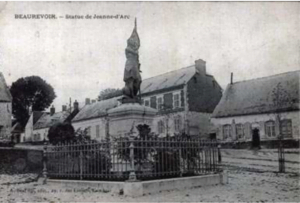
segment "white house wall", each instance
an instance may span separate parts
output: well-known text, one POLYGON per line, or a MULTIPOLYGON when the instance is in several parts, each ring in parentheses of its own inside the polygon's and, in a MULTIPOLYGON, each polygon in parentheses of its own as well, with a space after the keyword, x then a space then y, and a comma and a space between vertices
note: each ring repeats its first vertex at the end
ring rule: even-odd
POLYGON ((187 114, 187 118, 189 129, 189 134, 194 135, 199 135, 204 138, 203 136, 207 136, 209 133, 213 132, 214 128, 213 122, 212 124, 210 120, 211 118, 211 114, 207 113, 195 112, 188 112, 187 114))
MULTIPOLYGON (((276 114, 272 113, 273 114, 265 114, 249 115, 239 116, 220 118, 212 118, 212 122, 218 127, 218 131, 217 135, 218 139, 224 140, 223 139, 223 131, 222 127, 227 124, 231 125, 234 123, 235 125, 241 123, 239 124, 244 124, 248 129, 244 140, 250 140, 252 139, 251 130, 254 125, 258 126, 260 131, 260 137, 262 140, 265 139, 271 139, 273 138, 268 138, 265 134, 265 122, 271 120, 276 121, 276 114)), ((300 138, 300 128, 299 130, 300 122, 300 112, 294 111, 296 112, 289 112, 281 113, 281 119, 291 119, 292 121, 292 132, 293 138, 298 139, 300 138)))
POLYGON ((79 129, 83 130, 86 128, 90 127, 90 133, 91 139, 102 140, 100 139, 105 139, 106 131, 106 122, 105 118, 101 117, 103 118, 88 119, 90 120, 81 121, 72 123, 73 127, 74 127, 75 131, 79 129), (97 127, 95 126, 99 125, 99 137, 97 137, 97 127))
POLYGON ((25 130, 24 134, 21 134, 21 142, 28 141, 32 141, 33 129, 33 114, 31 114, 28 121, 27 122, 26 127, 25 125, 25 130))
POLYGON ((12 107, 10 102, 0 102, 0 123, 1 129, 0 140, 1 138, 8 139, 10 137, 11 129, 11 121, 12 111, 12 107))

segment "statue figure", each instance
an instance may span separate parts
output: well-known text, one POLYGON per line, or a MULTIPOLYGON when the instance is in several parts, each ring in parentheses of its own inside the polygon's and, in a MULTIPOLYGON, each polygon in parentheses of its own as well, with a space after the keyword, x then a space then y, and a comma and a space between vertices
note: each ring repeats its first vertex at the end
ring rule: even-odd
POLYGON ((124 77, 123 79, 125 83, 125 87, 123 89, 123 102, 128 101, 135 102, 133 101, 138 101, 137 95, 140 90, 140 86, 142 81, 140 73, 140 67, 138 50, 140 46, 140 42, 139 37, 137 32, 137 28, 136 19, 135 20, 135 26, 133 31, 130 37, 127 41, 127 48, 125 49, 126 61, 124 73, 124 77))

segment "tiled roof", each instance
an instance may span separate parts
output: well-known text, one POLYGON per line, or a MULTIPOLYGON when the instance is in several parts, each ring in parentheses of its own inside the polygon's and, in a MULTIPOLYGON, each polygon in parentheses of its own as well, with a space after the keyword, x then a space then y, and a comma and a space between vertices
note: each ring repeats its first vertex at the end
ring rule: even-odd
POLYGON ((32 112, 33 118, 33 125, 36 123, 43 114, 47 114, 45 112, 39 111, 34 111, 32 112))
POLYGON ((215 109, 213 113, 212 117, 226 117, 242 115, 256 114, 265 113, 269 113, 277 111, 282 111, 299 110, 300 86, 300 71, 295 71, 256 79, 233 83, 228 85, 223 95, 221 100, 215 109), (280 82, 282 89, 286 92, 285 94, 288 99, 288 102, 285 102, 280 108, 274 104, 273 100, 274 96, 272 92, 280 82))
POLYGON ((43 114, 34 125, 33 129, 39 129, 51 127, 53 125, 60 122, 64 122, 68 117, 70 114, 71 113, 67 111, 64 111, 55 113, 52 115, 49 113, 43 113, 43 114))
POLYGON ((100 101, 87 105, 84 106, 74 118, 71 122, 75 122, 88 119, 100 117, 106 115, 106 111, 117 106, 118 104, 118 99, 122 98, 120 97, 116 97, 109 99, 100 101))
POLYGON ((3 74, 0 71, 0 101, 10 102, 12 101, 12 97, 5 81, 3 74))
POLYGON ((184 84, 190 80, 196 72, 195 64, 191 66, 187 67, 176 70, 159 75, 154 77, 148 78, 143 80, 141 86, 141 94, 144 94, 159 90, 184 84))

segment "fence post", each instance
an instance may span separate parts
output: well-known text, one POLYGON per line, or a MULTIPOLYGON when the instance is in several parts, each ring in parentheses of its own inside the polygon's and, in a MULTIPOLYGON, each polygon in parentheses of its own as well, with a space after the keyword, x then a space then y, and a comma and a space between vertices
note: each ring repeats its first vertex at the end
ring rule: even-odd
POLYGON ((180 177, 182 177, 183 173, 183 166, 184 168, 183 164, 182 153, 182 149, 181 142, 179 142, 180 147, 179 148, 179 159, 180 173, 180 177))
POLYGON ((83 155, 81 149, 80 152, 80 156, 79 154, 80 164, 80 180, 82 180, 83 168, 83 155))
POLYGON ((134 158, 134 148, 133 137, 130 137, 130 147, 129 145, 130 152, 130 156, 131 168, 129 176, 129 181, 135 181, 137 180, 135 171, 134 158))
POLYGON ((43 184, 47 184, 47 142, 44 138, 43 156, 43 178, 44 176, 43 184))
POLYGON ((221 149, 220 143, 218 146, 218 162, 221 163, 222 161, 221 152, 220 147, 221 149))
POLYGON ((278 150, 279 154, 278 152, 279 156, 279 171, 280 173, 284 173, 285 171, 285 166, 284 153, 284 149, 282 145, 282 139, 280 136, 279 141, 279 148, 278 150))

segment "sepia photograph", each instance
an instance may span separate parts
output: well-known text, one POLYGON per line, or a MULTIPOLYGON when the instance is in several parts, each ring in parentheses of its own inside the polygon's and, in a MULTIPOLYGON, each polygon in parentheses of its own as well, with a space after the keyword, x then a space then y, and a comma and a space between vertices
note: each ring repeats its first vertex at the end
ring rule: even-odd
POLYGON ((0 2, 0 202, 228 202, 299 202, 300 198, 300 29, 300 2, 93 2, 0 2))

